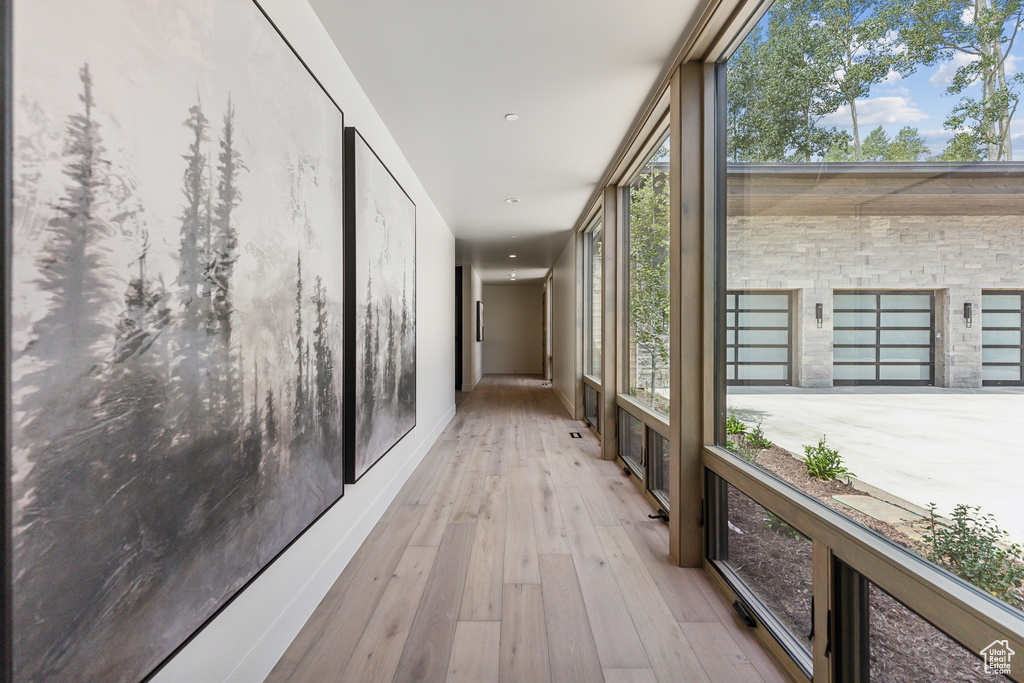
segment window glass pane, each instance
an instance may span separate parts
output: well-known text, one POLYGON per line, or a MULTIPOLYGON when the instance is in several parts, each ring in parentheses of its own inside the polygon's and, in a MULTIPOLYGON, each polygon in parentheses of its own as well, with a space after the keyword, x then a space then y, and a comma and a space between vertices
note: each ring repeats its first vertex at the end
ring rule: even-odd
POLYGON ((770 512, 731 485, 727 485, 728 513, 726 550, 724 560, 763 604, 771 610, 782 626, 801 648, 810 651, 812 576, 812 542, 783 520, 770 512))
POLYGON ((788 330, 738 330, 738 343, 743 345, 760 344, 788 344, 789 339, 788 330))
POLYGON ((984 330, 982 336, 983 344, 990 345, 1021 345, 1021 330, 984 330))
POLYGON ((603 306, 602 305, 603 267, 603 235, 601 219, 599 217, 595 222, 584 234, 584 281, 584 335, 585 373, 597 379, 601 379, 603 306))
POLYGON ((837 347, 833 351, 833 358, 834 362, 868 362, 873 363, 877 358, 878 349, 874 346, 868 347, 837 347))
POLYGON ((965 648, 871 582, 868 582, 870 680, 888 683, 894 681, 1008 681, 1008 678, 992 671, 986 672, 985 663, 980 656, 965 648))
POLYGON ((1020 311, 1022 302, 1020 294, 986 294, 982 296, 982 306, 984 310, 1013 310, 1020 311))
POLYGON ((927 312, 882 312, 880 324, 884 327, 917 327, 928 328, 931 323, 931 314, 927 312))
POLYGON ((877 337, 877 333, 873 330, 836 330, 833 336, 835 344, 875 344, 877 337))
POLYGON ((643 467, 643 441, 644 425, 641 421, 624 410, 619 409, 619 455, 639 479, 644 480, 643 467))
POLYGON ((626 188, 627 259, 626 344, 626 393, 657 412, 668 416, 670 395, 669 344, 669 144, 667 137, 626 188))
POLYGON ((884 294, 880 295, 880 307, 883 309, 908 309, 929 310, 931 305, 931 297, 927 294, 913 294, 901 293, 899 294, 884 294))
POLYGON ((982 319, 985 327, 1010 328, 1020 328, 1022 320, 1020 313, 985 312, 982 319))
POLYGON ((1022 372, 1020 366, 999 366, 987 365, 983 367, 982 377, 984 381, 1003 382, 1016 382, 1022 380, 1022 372))
POLYGON ((649 489, 662 504, 665 510, 669 511, 668 505, 669 495, 669 443, 667 439, 653 430, 649 430, 648 458, 649 464, 649 489))
POLYGON ((835 327, 867 327, 874 328, 877 324, 877 315, 874 311, 868 312, 846 312, 837 310, 834 314, 834 323, 835 327))
MULTIPOLYGON (((1005 549, 1024 542, 1024 441, 1014 435, 1024 409, 1024 284, 1021 198, 1024 194, 1024 111, 999 104, 1024 98, 1024 81, 1001 74, 999 64, 1024 64, 1024 26, 1010 20, 983 31, 970 3, 893 0, 849 3, 810 0, 772 3, 728 58, 723 123, 726 207, 714 207, 723 224, 725 310, 716 311, 718 322, 729 312, 731 353, 723 343, 716 358, 716 379, 727 386, 718 415, 734 414, 747 426, 745 434, 718 435, 731 440, 734 453, 877 533, 974 583, 977 600, 1002 601, 1015 610, 1024 606, 1024 588, 994 593, 985 581, 923 541, 919 512, 934 504, 940 523, 966 509, 969 527, 989 519, 995 544, 1005 549), (746 447, 757 424, 773 448, 756 450, 746 447), (773 365, 783 356, 765 337, 778 332, 790 365, 773 365), (819 461, 818 480, 808 473, 807 458, 819 461), (756 322, 780 328, 763 332, 743 326, 756 322), (773 387, 787 367, 789 387, 773 387), (788 294, 789 307, 767 298, 788 294), (998 59, 977 59, 995 50, 998 59)), ((992 565, 997 577, 1014 577, 1013 563, 992 565)))

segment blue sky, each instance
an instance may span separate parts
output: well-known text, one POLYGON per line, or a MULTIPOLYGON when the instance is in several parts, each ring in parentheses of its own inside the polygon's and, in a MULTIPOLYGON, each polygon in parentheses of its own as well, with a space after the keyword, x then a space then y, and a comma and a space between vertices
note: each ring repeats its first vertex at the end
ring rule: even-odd
MULTIPOLYGON (((932 66, 919 66, 916 72, 905 78, 894 72, 882 83, 875 86, 864 100, 858 100, 858 117, 862 140, 874 128, 881 124, 891 137, 906 125, 916 127, 935 155, 941 153, 953 132, 944 129, 944 120, 964 95, 977 98, 980 91, 980 84, 971 85, 963 94, 947 95, 945 90, 957 67, 965 62, 962 54, 952 60, 932 66)), ((1011 126, 1014 160, 1024 160, 1024 103, 1022 103, 1013 119, 1011 126)), ((1006 62, 1006 75, 1010 76, 1024 69, 1024 35, 1019 35, 1006 62)), ((848 105, 822 120, 822 124, 852 131, 848 105)), ((767 31, 767 14, 760 24, 767 31)), ((1015 91, 1024 97, 1024 88, 1018 86, 1015 91)))

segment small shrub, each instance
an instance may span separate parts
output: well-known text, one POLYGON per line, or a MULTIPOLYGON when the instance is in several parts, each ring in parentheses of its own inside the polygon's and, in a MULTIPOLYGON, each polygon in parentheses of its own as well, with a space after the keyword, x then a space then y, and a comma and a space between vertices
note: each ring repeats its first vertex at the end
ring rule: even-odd
POLYGON ((956 504, 949 523, 938 520, 935 503, 929 505, 930 516, 924 523, 923 543, 925 556, 931 561, 946 568, 975 586, 1006 602, 1017 605, 1022 604, 1017 592, 1024 584, 1024 548, 1018 543, 1005 544, 1008 533, 1000 528, 991 514, 980 515, 980 507, 956 504))
POLYGON ((798 530, 773 513, 766 510, 767 518, 766 527, 780 535, 785 537, 797 539, 806 538, 798 530))
POLYGON ((825 481, 831 481, 841 477, 856 476, 843 465, 841 456, 837 450, 830 448, 826 445, 826 438, 824 434, 816 446, 804 445, 805 453, 804 462, 808 476, 825 481))
POLYGON ((747 427, 743 422, 738 419, 735 414, 730 413, 727 419, 726 428, 727 433, 734 435, 742 434, 746 431, 747 427))
POLYGON ((735 439, 727 438, 727 448, 731 451, 739 456, 746 461, 752 464, 756 463, 758 459, 758 453, 757 449, 750 445, 746 437, 740 435, 735 439))
POLYGON ((773 444, 770 440, 765 437, 762 427, 762 421, 759 420, 756 427, 747 435, 747 439, 752 447, 758 450, 771 448, 773 444))

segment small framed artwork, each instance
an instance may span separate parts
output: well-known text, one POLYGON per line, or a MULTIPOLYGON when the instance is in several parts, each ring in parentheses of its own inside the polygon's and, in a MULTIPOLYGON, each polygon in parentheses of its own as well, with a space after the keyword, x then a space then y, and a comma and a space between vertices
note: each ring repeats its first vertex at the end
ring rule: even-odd
POLYGON ((484 339, 483 310, 483 301, 476 301, 476 341, 481 343, 484 339))

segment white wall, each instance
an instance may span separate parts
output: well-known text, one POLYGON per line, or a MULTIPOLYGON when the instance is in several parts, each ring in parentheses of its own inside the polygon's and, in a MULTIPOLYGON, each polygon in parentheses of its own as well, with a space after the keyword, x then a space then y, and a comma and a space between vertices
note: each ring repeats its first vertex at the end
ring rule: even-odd
POLYGON ((577 355, 576 338, 577 334, 576 269, 576 244, 575 235, 569 240, 553 269, 551 281, 552 315, 552 368, 553 388, 571 415, 575 418, 577 414, 577 355))
POLYGON ((542 301, 544 290, 542 285, 485 285, 483 289, 485 336, 483 344, 483 369, 485 373, 502 373, 541 374, 543 370, 543 332, 542 301))
POLYGON ((454 413, 454 359, 452 275, 454 271, 454 237, 306 0, 259 0, 264 9, 344 111, 346 126, 356 126, 417 204, 417 427, 357 483, 347 488, 344 496, 171 660, 152 680, 164 683, 187 681, 259 681, 265 678, 454 413))
POLYGON ((463 331, 462 335, 463 343, 463 391, 472 391, 483 375, 483 354, 484 342, 476 342, 476 301, 483 301, 483 287, 481 279, 477 271, 471 265, 463 265, 463 331))

